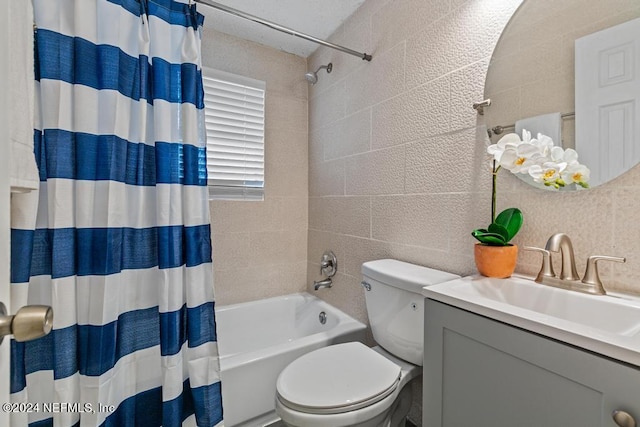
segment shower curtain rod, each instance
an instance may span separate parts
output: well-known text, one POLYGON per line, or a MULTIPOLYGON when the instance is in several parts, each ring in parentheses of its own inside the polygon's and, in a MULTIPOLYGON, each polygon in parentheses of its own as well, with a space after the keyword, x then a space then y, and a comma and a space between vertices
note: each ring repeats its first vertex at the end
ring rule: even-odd
POLYGON ((359 57, 364 60, 371 61, 372 57, 370 54, 365 53, 361 53, 345 47, 320 39, 294 30, 272 22, 244 12, 210 0, 195 0, 196 2, 231 14, 266 26, 273 29, 316 43, 337 50, 359 57))

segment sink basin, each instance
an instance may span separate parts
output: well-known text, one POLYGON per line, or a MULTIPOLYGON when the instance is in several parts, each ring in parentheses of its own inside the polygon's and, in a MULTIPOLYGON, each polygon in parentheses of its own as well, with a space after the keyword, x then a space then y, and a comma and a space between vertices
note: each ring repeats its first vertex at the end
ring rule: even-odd
POLYGON ((423 288, 423 294, 427 297, 506 323, 544 335, 629 363, 640 366, 640 299, 616 295, 597 296, 561 289, 535 283, 531 278, 516 276, 506 279, 497 279, 480 276, 471 276, 423 288))
POLYGON ((502 280, 486 278, 478 278, 460 286, 459 292, 467 293, 472 298, 485 298, 501 303, 598 329, 604 332, 629 336, 640 333, 640 306, 630 304, 626 301, 617 297, 605 296, 596 296, 574 292, 539 284, 530 280, 502 280))

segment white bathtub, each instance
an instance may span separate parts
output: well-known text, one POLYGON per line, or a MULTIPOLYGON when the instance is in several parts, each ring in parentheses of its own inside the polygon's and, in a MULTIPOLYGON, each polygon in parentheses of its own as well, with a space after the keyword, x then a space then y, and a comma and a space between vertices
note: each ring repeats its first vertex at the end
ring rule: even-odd
POLYGON ((303 354, 322 347, 343 342, 364 340, 366 326, 318 298, 308 293, 300 293, 250 302, 216 307, 216 316, 222 387, 223 409, 225 427, 241 426, 261 426, 277 419, 274 412, 276 379, 284 367, 303 354), (321 311, 326 314, 326 323, 322 324, 319 319, 321 311))

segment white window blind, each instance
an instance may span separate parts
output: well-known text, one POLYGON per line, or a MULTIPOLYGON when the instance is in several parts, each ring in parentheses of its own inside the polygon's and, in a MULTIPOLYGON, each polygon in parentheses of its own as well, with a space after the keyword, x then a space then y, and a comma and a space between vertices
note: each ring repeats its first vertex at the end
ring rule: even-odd
POLYGON ((265 82, 231 74, 203 67, 203 76, 205 112, 205 121, 207 140, 207 166, 209 193, 211 199, 237 199, 262 200, 264 189, 264 130, 265 82))

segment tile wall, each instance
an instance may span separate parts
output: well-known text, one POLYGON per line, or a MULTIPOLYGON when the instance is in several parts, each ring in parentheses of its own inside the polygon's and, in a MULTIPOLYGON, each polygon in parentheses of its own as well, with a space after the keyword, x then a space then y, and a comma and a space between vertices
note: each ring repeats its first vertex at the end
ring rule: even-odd
MULTIPOLYGON (((309 189, 308 282, 317 277, 319 259, 326 248, 334 249, 341 264, 337 278, 338 286, 319 295, 363 320, 367 318, 359 286, 361 262, 375 258, 392 257, 465 275, 474 273, 471 230, 487 224, 490 216, 490 172, 486 155, 485 118, 476 114, 470 104, 483 99, 489 61, 503 29, 522 0, 464 0, 368 0, 330 39, 335 42, 374 55, 372 63, 325 48, 318 49, 309 59, 310 69, 333 61, 334 73, 322 76, 309 93, 309 189)), ((640 194, 640 168, 636 167, 616 180, 585 192, 553 193, 531 188, 503 170, 498 177, 498 210, 514 205, 524 211, 525 223, 514 243, 543 246, 551 233, 566 232, 573 238, 579 270, 583 269, 588 255, 599 253, 627 256, 627 264, 604 267, 603 274, 612 289, 640 292, 634 280, 640 272, 640 228, 632 219, 640 206, 633 195, 640 194)), ((600 2, 589 0, 594 6, 594 18, 614 22, 638 12, 636 1, 616 0, 596 8, 600 2)), ((518 271, 534 274, 539 263, 536 254, 520 253, 518 271)), ((582 15, 589 13, 584 0, 579 0, 582 15)), ((587 28, 593 26, 588 17, 581 16, 587 28)))
POLYGON ((308 210, 308 166, 307 87, 305 78, 306 59, 208 29, 205 22, 202 44, 203 65, 216 69, 261 80, 266 82, 265 145, 265 201, 210 201, 215 281, 216 303, 222 305, 259 299, 306 290, 308 210))

